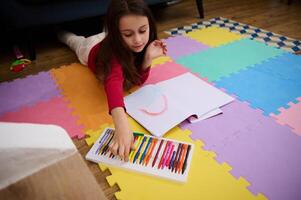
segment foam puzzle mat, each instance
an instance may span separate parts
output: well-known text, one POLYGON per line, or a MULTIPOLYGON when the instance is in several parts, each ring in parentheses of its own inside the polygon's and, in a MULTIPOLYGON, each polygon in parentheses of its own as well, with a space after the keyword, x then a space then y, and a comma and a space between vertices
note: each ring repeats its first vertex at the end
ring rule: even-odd
POLYGON ((299 51, 301 48, 301 41, 291 38, 275 33, 257 27, 242 23, 229 19, 222 17, 217 17, 206 21, 202 21, 188 25, 183 26, 174 28, 164 32, 171 35, 180 35, 194 31, 194 30, 206 28, 211 26, 216 27, 222 28, 230 31, 234 33, 237 33, 255 40, 266 43, 268 45, 280 48, 286 51, 293 52, 299 51))
MULTIPOLYGON (((235 101, 223 107, 223 114, 193 124, 184 122, 167 133, 165 137, 195 144, 188 180, 185 185, 111 167, 108 168, 112 174, 106 178, 110 184, 117 183, 121 190, 114 195, 119 199, 246 199, 301 200, 301 172, 299 168, 301 164, 301 90, 301 56, 291 54, 301 46, 297 40, 223 18, 216 18, 205 22, 181 29, 171 31, 172 36, 163 40, 166 42, 168 51, 167 55, 153 61, 149 77, 145 84, 153 84, 189 72, 193 73, 218 88, 235 97, 235 101)), ((0 84, 0 121, 56 124, 66 129, 71 137, 85 138, 86 143, 91 146, 105 127, 112 127, 112 120, 108 112, 105 93, 102 85, 88 68, 80 64, 73 64, 0 84)), ((142 127, 129 117, 132 130, 147 133, 142 127)), ((100 164, 100 169, 107 169, 104 165, 100 164)), ((128 92, 135 91, 136 87, 128 92)))

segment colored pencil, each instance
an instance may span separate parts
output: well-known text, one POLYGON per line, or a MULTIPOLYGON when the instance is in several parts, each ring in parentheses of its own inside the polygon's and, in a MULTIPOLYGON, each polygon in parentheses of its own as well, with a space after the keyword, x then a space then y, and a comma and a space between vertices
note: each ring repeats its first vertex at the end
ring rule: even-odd
POLYGON ((149 145, 149 146, 145 155, 145 157, 142 162, 142 165, 145 165, 146 162, 151 150, 153 145, 155 141, 155 138, 152 138, 152 140, 149 145))
POLYGON ((159 147, 157 151, 154 159, 152 163, 152 167, 154 167, 155 164, 158 157, 158 155, 162 146, 163 140, 161 140, 159 147))
POLYGON ((148 151, 151 141, 152 143, 152 138, 150 137, 144 150, 144 152, 143 152, 141 157, 139 161, 139 164, 141 164, 145 157, 147 151, 148 151))
POLYGON ((143 133, 133 132, 134 136, 144 136, 144 134, 143 133))
POLYGON ((156 145, 158 140, 156 139, 154 139, 154 142, 152 144, 151 149, 147 157, 145 165, 147 166, 149 162, 150 158, 151 158, 156 145))
POLYGON ((168 140, 165 144, 164 150, 162 155, 161 156, 160 163, 159 161, 158 169, 160 169, 163 161, 164 159, 164 157, 166 153, 166 151, 169 145, 169 141, 168 140))
POLYGON ((166 163, 170 153, 172 152, 170 152, 171 150, 172 142, 170 141, 169 140, 165 155, 164 154, 161 167, 163 170, 165 166, 165 162, 166 163))
MULTIPOLYGON (((134 136, 134 143, 133 141, 134 144, 133 143, 134 147, 136 147, 135 144, 136 145, 138 138, 138 136, 134 136)), ((131 149, 130 153, 129 154, 129 161, 131 157, 131 156, 135 150, 136 149, 131 149)))
POLYGON ((177 159, 176 158, 175 168, 175 172, 179 171, 178 170, 178 167, 180 160, 183 150, 183 148, 184 144, 181 144, 181 148, 177 159))
POLYGON ((138 145, 141 140, 142 139, 138 136, 136 136, 137 138, 134 142, 134 149, 131 150, 129 156, 129 161, 132 162, 133 160, 134 155, 135 153, 138 149, 138 145))
POLYGON ((165 166, 167 166, 168 167, 172 156, 173 150, 175 145, 173 143, 170 150, 170 153, 166 161, 165 166))
POLYGON ((108 151, 109 147, 109 146, 113 138, 113 134, 112 133, 109 139, 109 140, 106 145, 102 151, 101 155, 103 155, 104 154, 105 156, 108 151))
POLYGON ((107 129, 105 133, 99 142, 99 145, 95 153, 96 155, 98 153, 103 144, 106 139, 110 134, 110 129, 107 129))
POLYGON ((140 151, 147 137, 143 137, 143 139, 139 147, 137 152, 136 153, 134 157, 133 163, 135 163, 135 162, 139 156, 140 155, 140 151))
POLYGON ((137 158, 137 164, 139 164, 139 162, 141 159, 143 153, 145 149, 150 138, 148 137, 146 137, 146 139, 141 149, 140 148, 139 156, 137 158))
POLYGON ((171 159, 169 163, 168 169, 171 169, 172 167, 172 165, 174 161, 176 153, 176 151, 173 151, 171 159))
POLYGON ((178 152, 179 150, 180 144, 179 142, 176 148, 178 149, 175 149, 175 153, 176 152, 174 156, 172 156, 169 166, 169 169, 172 169, 173 166, 178 152))
POLYGON ((182 144, 180 143, 179 143, 176 155, 174 160, 172 164, 172 173, 174 169, 175 169, 179 155, 179 152, 180 154, 182 144))
POLYGON ((187 165, 187 162, 190 150, 191 149, 191 145, 188 145, 187 152, 185 156, 185 158, 182 170, 182 175, 186 169, 187 165))
POLYGON ((134 150, 131 152, 129 160, 132 162, 133 162, 134 158, 135 155, 138 150, 138 148, 142 141, 143 137, 138 136, 138 138, 136 142, 137 143, 133 145, 135 145, 135 150, 134 150))
POLYGON ((184 144, 182 155, 181 154, 179 165, 178 163, 178 168, 177 173, 180 173, 181 172, 184 160, 187 148, 187 146, 188 145, 184 144))
POLYGON ((98 153, 99 154, 103 155, 102 154, 102 153, 104 149, 109 141, 112 136, 113 138, 113 134, 111 132, 104 142, 98 153))

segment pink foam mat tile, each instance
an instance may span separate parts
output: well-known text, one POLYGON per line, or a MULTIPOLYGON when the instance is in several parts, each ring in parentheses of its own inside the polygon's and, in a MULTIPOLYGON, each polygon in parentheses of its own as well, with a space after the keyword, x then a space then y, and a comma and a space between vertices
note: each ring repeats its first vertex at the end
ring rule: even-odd
POLYGON ((285 109, 285 108, 279 108, 280 114, 276 115, 275 114, 271 114, 271 118, 272 116, 279 124, 283 125, 287 125, 292 128, 292 131, 298 135, 301 136, 301 97, 299 97, 298 99, 297 97, 298 103, 291 103, 293 102, 288 103, 289 108, 285 109))
POLYGON ((47 101, 43 101, 39 102, 35 105, 25 106, 21 108, 17 111, 9 112, 5 114, 0 117, 0 121, 11 122, 25 122, 29 123, 48 124, 52 124, 60 126, 66 130, 71 138, 76 137, 80 139, 84 137, 84 131, 83 126, 77 124, 78 119, 72 114, 72 109, 68 107, 68 103, 61 97, 55 97, 47 101))
POLYGON ((13 81, 9 82, 5 82, 0 84, 0 116, 7 112, 14 111, 18 110, 21 107, 27 105, 32 105, 40 101, 46 101, 56 96, 60 96, 60 92, 57 88, 57 86, 55 82, 52 78, 49 72, 41 72, 35 75, 31 75, 21 79, 17 79, 13 81))
POLYGON ((155 66, 157 67, 151 68, 151 70, 149 76, 144 85, 149 84, 154 84, 177 76, 185 73, 188 72, 188 69, 187 69, 179 64, 178 64, 174 62, 166 62, 166 63, 155 66))

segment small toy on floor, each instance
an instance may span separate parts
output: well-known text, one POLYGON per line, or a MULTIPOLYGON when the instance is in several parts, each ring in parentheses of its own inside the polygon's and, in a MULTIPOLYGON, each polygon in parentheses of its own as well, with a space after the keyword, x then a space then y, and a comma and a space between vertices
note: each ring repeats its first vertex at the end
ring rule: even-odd
POLYGON ((23 54, 21 53, 20 49, 16 46, 14 46, 14 53, 15 55, 17 60, 16 60, 11 64, 10 69, 12 71, 17 73, 18 72, 22 71, 25 67, 31 63, 32 62, 28 59, 25 59, 23 54))

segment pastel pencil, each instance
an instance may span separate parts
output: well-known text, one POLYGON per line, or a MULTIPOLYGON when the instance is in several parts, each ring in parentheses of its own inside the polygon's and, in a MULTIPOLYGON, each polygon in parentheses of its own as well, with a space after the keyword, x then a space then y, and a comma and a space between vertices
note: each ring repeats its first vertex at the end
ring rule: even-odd
POLYGON ((174 161, 176 153, 176 151, 173 151, 171 159, 169 163, 168 169, 171 169, 172 167, 172 165, 174 161))
POLYGON ((107 130, 101 139, 98 144, 99 144, 99 145, 95 153, 96 155, 102 146, 104 141, 108 136, 109 134, 109 131, 107 130))
POLYGON ((144 136, 144 134, 142 133, 134 132, 134 134, 133 132, 134 136, 144 136))
POLYGON ((106 143, 106 145, 103 149, 101 153, 103 153, 100 155, 106 154, 109 149, 109 147, 114 136, 114 132, 112 132, 109 138, 107 139, 109 139, 106 143))
POLYGON ((136 148, 136 144, 138 140, 139 136, 134 136, 134 143, 133 141, 135 149, 131 149, 130 153, 129 154, 129 161, 131 157, 136 148))
POLYGON ((157 151, 154 159, 152 163, 152 167, 154 167, 155 164, 158 157, 158 155, 162 146, 163 140, 161 140, 159 147, 157 151))
POLYGON ((137 152, 136 153, 134 157, 133 163, 135 163, 135 162, 139 156, 140 155, 140 151, 147 137, 143 137, 143 139, 139 147, 137 152))
POLYGON ((179 167, 181 157, 182 157, 184 146, 184 144, 182 144, 181 147, 178 158, 176 162, 175 168, 175 172, 177 172, 179 167))
POLYGON ((177 148, 176 146, 177 149, 175 151, 175 155, 173 156, 172 157, 170 161, 169 168, 170 169, 172 169, 173 166, 178 152, 179 150, 180 144, 179 142, 177 148))
POLYGON ((132 151, 130 155, 130 161, 133 162, 135 154, 136 154, 141 143, 143 139, 143 137, 138 136, 137 142, 136 142, 135 146, 135 150, 132 151))
POLYGON ((183 151, 181 155, 179 165, 178 163, 178 168, 177 172, 180 173, 181 172, 184 160, 187 148, 187 146, 188 145, 184 144, 183 151))
POLYGON ((150 138, 148 137, 146 137, 146 139, 141 149, 140 148, 139 157, 138 155, 137 159, 138 165, 140 161, 144 151, 150 138))
POLYGON ((146 154, 146 152, 149 150, 150 144, 152 142, 152 138, 149 138, 149 139, 143 153, 139 161, 139 163, 140 165, 145 158, 146 154))
POLYGON ((151 149, 147 157, 145 165, 147 166, 151 157, 152 157, 153 152, 155 148, 156 144, 158 140, 156 139, 154 139, 154 142, 152 144, 151 149))
POLYGON ((107 142, 105 147, 103 149, 101 153, 101 155, 106 154, 107 151, 109 147, 109 145, 113 137, 113 134, 111 134, 111 136, 109 138, 108 142, 107 142))
POLYGON ((105 149, 107 144, 110 140, 111 137, 112 139, 113 135, 114 134, 110 133, 104 142, 98 153, 99 154, 103 155, 102 154, 103 150, 105 149))
POLYGON ((175 168, 177 164, 178 156, 179 158, 179 152, 180 154, 182 144, 180 143, 179 143, 177 151, 176 156, 173 163, 172 164, 172 173, 175 168))
POLYGON ((181 147, 178 157, 176 161, 175 168, 175 172, 179 171, 178 170, 180 159, 183 152, 184 143, 183 145, 182 143, 181 147))
POLYGON ((142 161, 142 165, 146 165, 145 164, 148 158, 150 153, 155 141, 155 138, 152 138, 152 141, 150 143, 146 153, 145 156, 144 160, 142 161))
POLYGON ((169 166, 169 165, 172 155, 174 147, 174 144, 172 144, 169 155, 166 161, 165 166, 169 166))
POLYGON ((165 154, 163 158, 162 165, 161 166, 163 170, 166 164, 164 163, 166 163, 169 156, 170 153, 171 155, 171 149, 172 143, 171 141, 168 142, 168 146, 165 154))
POLYGON ((165 144, 165 147, 162 155, 158 166, 158 168, 159 170, 161 166, 165 156, 166 152, 167 149, 169 145, 169 141, 168 140, 165 144))
POLYGON ((138 148, 142 141, 143 137, 144 136, 140 137, 142 136, 138 136, 138 137, 135 144, 134 143, 135 149, 136 150, 132 150, 130 154, 130 159, 129 159, 132 163, 134 159, 134 157, 135 155, 138 150, 138 148))
POLYGON ((187 162, 189 154, 191 147, 191 145, 188 145, 187 152, 186 153, 184 162, 182 170, 182 175, 186 169, 187 165, 187 162))
POLYGON ((114 154, 112 153, 110 153, 109 158, 114 158, 114 154))

